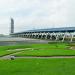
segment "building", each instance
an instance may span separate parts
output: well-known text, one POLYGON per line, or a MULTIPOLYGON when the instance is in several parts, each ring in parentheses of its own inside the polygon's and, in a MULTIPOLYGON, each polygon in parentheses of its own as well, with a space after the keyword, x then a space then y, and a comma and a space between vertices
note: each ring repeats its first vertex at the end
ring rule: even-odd
POLYGON ((14 20, 15 19, 11 18, 11 25, 10 30, 10 34, 13 34, 14 32, 14 20))
POLYGON ((12 36, 17 37, 29 38, 42 39, 47 39, 53 41, 60 41, 65 42, 63 41, 68 41, 72 42, 75 41, 75 27, 64 27, 60 28, 56 28, 42 29, 30 30, 22 32, 14 33, 13 32, 12 36))

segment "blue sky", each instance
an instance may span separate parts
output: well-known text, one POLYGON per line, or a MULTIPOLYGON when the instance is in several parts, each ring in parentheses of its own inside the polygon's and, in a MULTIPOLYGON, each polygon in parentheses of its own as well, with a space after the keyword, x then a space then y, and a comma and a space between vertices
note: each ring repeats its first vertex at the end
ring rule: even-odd
POLYGON ((56 27, 72 26, 74 26, 75 22, 74 19, 75 21, 75 1, 73 0, 0 0, 0 34, 8 34, 10 30, 9 31, 10 25, 10 18, 12 17, 14 19, 15 23, 15 32, 17 32, 33 29, 49 28, 56 27))

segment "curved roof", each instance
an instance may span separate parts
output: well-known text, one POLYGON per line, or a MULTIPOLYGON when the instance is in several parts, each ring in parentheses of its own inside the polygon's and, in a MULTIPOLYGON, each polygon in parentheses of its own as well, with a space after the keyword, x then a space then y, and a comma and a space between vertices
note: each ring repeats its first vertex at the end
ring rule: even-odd
POLYGON ((75 31, 75 27, 64 27, 60 28, 52 28, 42 29, 30 30, 22 32, 14 33, 15 34, 27 33, 34 32, 74 32, 75 31))
POLYGON ((65 31, 70 31, 74 30, 75 32, 75 27, 63 27, 61 28, 52 28, 46 29, 42 29, 30 30, 27 32, 39 32, 46 31, 53 32, 57 32, 62 31, 60 32, 65 31))

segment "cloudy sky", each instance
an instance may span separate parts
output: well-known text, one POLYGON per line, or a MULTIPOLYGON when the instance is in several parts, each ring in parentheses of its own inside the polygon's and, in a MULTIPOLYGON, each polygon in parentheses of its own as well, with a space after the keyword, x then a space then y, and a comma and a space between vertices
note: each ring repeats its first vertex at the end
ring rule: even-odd
POLYGON ((0 34, 8 34, 10 30, 9 31, 10 25, 10 18, 12 17, 14 19, 15 23, 15 32, 17 32, 33 29, 49 28, 55 27, 74 26, 75 22, 75 1, 73 0, 0 0, 0 34))

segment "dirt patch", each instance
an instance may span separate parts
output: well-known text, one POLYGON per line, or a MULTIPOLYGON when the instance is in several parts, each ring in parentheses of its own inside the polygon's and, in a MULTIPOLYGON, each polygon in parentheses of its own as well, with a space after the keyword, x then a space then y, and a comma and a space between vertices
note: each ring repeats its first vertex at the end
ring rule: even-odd
POLYGON ((68 49, 75 50, 75 46, 71 47, 68 49))

